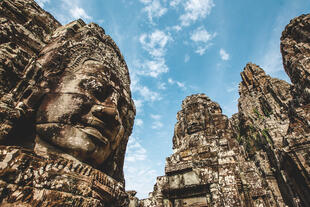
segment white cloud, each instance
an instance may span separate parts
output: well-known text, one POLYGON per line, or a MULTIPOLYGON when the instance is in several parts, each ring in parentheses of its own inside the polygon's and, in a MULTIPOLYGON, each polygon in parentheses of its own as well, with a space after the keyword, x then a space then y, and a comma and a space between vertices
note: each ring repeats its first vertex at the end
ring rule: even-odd
POLYGON ((135 121, 135 125, 141 127, 143 124, 143 120, 141 119, 136 119, 135 121))
POLYGON ((137 67, 141 69, 138 72, 137 70, 137 74, 151 77, 156 78, 161 74, 163 73, 167 73, 169 70, 168 66, 166 65, 165 60, 164 58, 155 58, 151 60, 146 60, 142 63, 137 63, 137 67))
POLYGON ((184 62, 187 63, 190 59, 190 57, 187 53, 184 58, 184 62))
POLYGON ((138 192, 137 195, 140 198, 145 198, 148 196, 148 192, 151 192, 156 181, 156 176, 160 174, 150 167, 148 158, 147 157, 147 150, 142 146, 141 141, 137 138, 131 136, 129 139, 126 152, 124 167, 124 172, 126 183, 126 190, 135 190, 138 192))
POLYGON ((196 44, 197 48, 195 51, 197 53, 201 55, 203 55, 208 48, 212 45, 210 42, 217 34, 215 33, 212 34, 207 31, 202 25, 201 27, 199 27, 194 31, 191 34, 191 35, 190 39, 196 44))
POLYGON ((39 6, 43 8, 45 4, 45 3, 49 3, 51 1, 49 0, 36 0, 36 2, 37 2, 39 6))
POLYGON ((210 34, 205 28, 201 26, 202 27, 198 27, 195 31, 191 33, 191 35, 190 39, 195 42, 201 42, 206 43, 213 39, 216 35, 216 33, 210 34))
POLYGON ((134 103, 136 108, 137 114, 141 113, 142 112, 143 104, 143 100, 134 100, 134 103))
POLYGON ((195 51, 195 53, 197 53, 202 56, 204 54, 206 50, 209 46, 208 45, 206 46, 198 46, 198 47, 195 51))
POLYGON ((134 190, 138 191, 136 196, 140 198, 140 199, 148 197, 148 193, 152 191, 153 191, 153 187, 156 182, 156 178, 159 174, 158 172, 150 167, 149 162, 143 161, 139 161, 141 162, 125 162, 124 167, 124 172, 126 183, 126 190, 134 190))
POLYGON ((161 119, 161 116, 157 114, 151 114, 150 116, 152 119, 157 120, 161 119))
POLYGON ((267 51, 260 62, 261 62, 261 67, 269 74, 274 75, 274 74, 283 70, 282 59, 282 57, 278 47, 277 48, 276 46, 272 48, 272 47, 267 50, 267 51))
POLYGON ((182 28, 182 27, 178 25, 174 26, 173 25, 173 29, 177 32, 178 32, 183 29, 182 28))
MULTIPOLYGON (((79 18, 83 19, 84 20, 90 20, 93 18, 83 9, 84 7, 81 0, 60 0, 61 3, 57 4, 57 9, 53 14, 56 18, 56 19, 60 21, 60 23, 64 25, 70 22, 79 18)), ((45 0, 41 0, 41 2, 48 2, 45 0)))
POLYGON ((152 129, 159 129, 163 127, 163 123, 160 121, 154 121, 152 124, 152 129))
POLYGON ((287 2, 278 13, 278 17, 272 19, 273 29, 269 31, 268 36, 270 40, 262 42, 257 42, 256 49, 257 47, 257 51, 264 51, 263 53, 259 53, 253 58, 253 62, 259 65, 264 69, 266 73, 275 77, 286 80, 286 81, 290 82, 287 75, 283 69, 282 58, 279 45, 280 45, 280 40, 282 32, 291 19, 294 17, 298 10, 296 6, 297 6, 295 1, 287 1, 287 2))
POLYGON ((130 137, 128 142, 127 147, 125 161, 128 162, 133 162, 145 160, 147 156, 147 152, 145 148, 140 144, 139 140, 133 137, 130 137))
POLYGON ((170 2, 170 6, 175 7, 177 7, 181 2, 181 0, 171 0, 170 2))
POLYGON ((168 83, 173 84, 174 84, 174 81, 170 78, 168 78, 168 83))
POLYGON ((219 52, 220 55, 222 60, 226 61, 229 60, 230 56, 225 50, 221 48, 219 52))
POLYGON ((180 88, 184 88, 186 86, 182 83, 177 81, 176 83, 180 88))
POLYGON ((209 15, 212 9, 215 5, 213 2, 213 0, 187 0, 184 5, 185 14, 184 12, 184 14, 180 16, 181 24, 183 26, 189 26, 191 23, 195 22, 199 19, 203 19, 208 15, 209 15))
POLYGON ((139 94, 143 99, 143 101, 147 101, 152 102, 157 101, 162 99, 159 93, 152 91, 147 87, 145 86, 137 85, 136 87, 132 88, 132 91, 135 92, 139 93, 139 94))
POLYGON ((131 76, 131 89, 133 94, 135 98, 134 102, 137 109, 138 111, 139 107, 141 109, 143 105, 143 102, 147 101, 150 102, 161 100, 161 98, 160 94, 156 92, 151 90, 146 86, 141 85, 140 82, 139 77, 134 73, 132 73, 131 76))
POLYGON ((163 127, 163 123, 160 121, 161 117, 160 115, 156 114, 151 114, 150 116, 154 121, 152 124, 152 129, 159 129, 163 127))
POLYGON ((156 78, 161 74, 164 73, 168 72, 169 68, 166 64, 164 56, 165 56, 166 51, 166 47, 169 42, 169 41, 173 41, 170 35, 160 30, 155 30, 153 33, 149 34, 142 34, 139 39, 143 49, 148 52, 152 59, 150 60, 146 60, 145 59, 143 63, 138 63, 138 68, 143 69, 138 72, 138 74, 143 75, 150 76, 156 78))
POLYGON ((158 86, 158 89, 162 90, 166 90, 166 84, 164 83, 159 82, 157 88, 158 86))
POLYGON ((139 1, 145 4, 152 2, 152 0, 141 0, 139 1))
POLYGON ((153 18, 156 17, 158 18, 162 16, 167 12, 167 8, 163 7, 160 1, 161 0, 141 0, 139 1, 147 5, 143 8, 143 11, 147 13, 148 18, 151 23, 153 23, 153 18))
POLYGON ((69 10, 70 13, 73 18, 78 19, 79 19, 79 18, 88 20, 92 19, 92 17, 88 15, 87 14, 83 8, 76 6, 75 6, 69 10))
POLYGON ((142 34, 139 39, 141 44, 142 44, 143 49, 145 49, 151 56, 156 57, 163 57, 165 54, 166 49, 165 48, 168 42, 172 40, 172 39, 169 34, 167 34, 164 32, 160 30, 155 30, 154 32, 148 35, 146 34, 142 34))
POLYGON ((176 81, 170 78, 168 78, 168 83, 172 85, 176 84, 176 85, 182 89, 186 89, 185 84, 178 81, 176 81))

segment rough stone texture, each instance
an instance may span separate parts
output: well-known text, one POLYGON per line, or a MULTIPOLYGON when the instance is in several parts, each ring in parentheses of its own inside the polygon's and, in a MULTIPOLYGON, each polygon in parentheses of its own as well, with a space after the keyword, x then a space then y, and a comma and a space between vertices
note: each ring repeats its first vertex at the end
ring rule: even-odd
POLYGON ((310 50, 310 15, 303 15, 292 20, 286 27, 282 34, 281 41, 281 49, 283 60, 284 69, 290 78, 292 83, 294 84, 294 89, 296 94, 296 98, 301 102, 309 103, 310 99, 310 62, 309 58, 310 50))
POLYGON ((10 1, 4 0, 0 2, 0 42, 1 46, 0 53, 0 95, 1 97, 12 89, 22 78, 25 67, 28 63, 30 58, 38 55, 40 51, 47 43, 46 37, 58 27, 60 26, 60 23, 31 0, 22 0, 10 1))
POLYGON ((283 57, 283 63, 285 70, 291 79, 292 84, 270 77, 256 64, 248 63, 241 74, 242 81, 239 86, 239 94, 238 113, 233 115, 229 120, 221 112, 219 105, 211 101, 207 96, 200 94, 189 96, 183 101, 181 110, 177 116, 173 140, 174 153, 166 159, 165 176, 158 177, 154 189, 149 198, 141 200, 138 206, 224 206, 257 206, 262 207, 276 206, 303 207, 310 206, 310 162, 310 101, 309 97, 310 79, 310 15, 303 15, 292 20, 283 33, 281 39, 281 50, 283 57))
POLYGON ((51 159, 47 160, 30 150, 17 147, 0 146, 0 168, 1 178, 0 182, 1 196, 1 206, 107 206, 103 204, 107 203, 111 206, 124 206, 122 202, 126 201, 127 195, 124 191, 123 185, 100 171, 95 169, 90 166, 80 162, 62 158, 56 155, 51 159))
POLYGON ((62 26, 49 14, 43 10, 32 0, 2 0, 0 4, 0 19, 1 23, 0 44, 0 145, 0 183, 1 189, 0 206, 128 206, 128 195, 124 190, 123 162, 128 138, 131 133, 135 113, 135 109, 131 96, 128 69, 123 57, 113 40, 107 35, 101 27, 93 23, 86 25, 81 19, 62 26))
POLYGON ((187 97, 182 104, 182 109, 178 112, 173 139, 173 154, 166 159, 165 175, 159 177, 149 198, 140 201, 135 197, 136 191, 124 191, 123 161, 128 138, 131 133, 135 112, 130 90, 130 81, 127 66, 118 48, 111 38, 97 25, 93 23, 87 25, 80 19, 63 26, 49 14, 43 10, 32 0, 1 0, 0 5, 0 170, 0 206, 102 206, 109 207, 128 206, 132 207, 153 206, 185 207, 194 206, 299 207, 310 206, 310 74, 310 15, 303 15, 292 20, 283 33, 281 39, 281 48, 284 68, 291 79, 292 84, 270 77, 257 65, 248 63, 241 74, 239 111, 229 119, 222 113, 220 106, 203 94, 198 94, 187 97))
POLYGON ((166 175, 158 178, 155 186, 150 198, 140 201, 140 206, 205 206, 268 206, 273 205, 277 202, 271 191, 266 185, 259 171, 253 162, 245 158, 242 148, 239 148, 232 126, 227 117, 223 115, 220 106, 216 103, 212 101, 204 94, 198 94, 187 97, 182 104, 182 110, 178 112, 177 119, 178 121, 175 127, 175 133, 173 139, 174 154, 167 158, 165 171, 166 175))

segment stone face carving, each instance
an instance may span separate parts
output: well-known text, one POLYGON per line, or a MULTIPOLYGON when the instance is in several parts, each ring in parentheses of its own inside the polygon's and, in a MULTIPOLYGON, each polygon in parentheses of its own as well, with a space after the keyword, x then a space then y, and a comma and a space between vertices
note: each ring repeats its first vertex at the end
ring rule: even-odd
MULTIPOLYGON (((108 55, 112 54, 117 55, 112 46, 106 44, 113 41, 103 34, 102 36, 108 43, 102 43, 98 39, 94 38, 84 41, 85 36, 83 34, 89 32, 101 32, 97 25, 94 24, 82 26, 77 34, 71 38, 65 41, 73 44, 66 51, 72 49, 71 53, 78 52, 78 57, 69 56, 67 67, 61 68, 62 72, 57 84, 53 83, 45 83, 52 86, 46 94, 37 112, 36 119, 37 143, 35 150, 40 152, 44 148, 51 149, 55 147, 60 149, 71 155, 96 167, 100 167, 104 162, 120 145, 123 141, 124 137, 128 137, 128 133, 131 129, 133 121, 133 104, 130 96, 128 71, 126 65, 115 57, 110 62, 108 55), (94 49, 91 55, 89 50, 96 47, 96 43, 101 49, 94 49), (124 75, 122 70, 127 71, 124 75), (131 114, 127 112, 131 110, 131 114)), ((54 51, 48 49, 59 42, 56 41, 51 45, 47 45, 45 49, 47 54, 42 54, 42 58, 45 64, 50 64, 46 59, 53 55, 54 51)), ((76 22, 71 25, 80 25, 76 22)), ((68 30, 67 26, 62 30, 68 30)), ((56 31, 60 32, 61 27, 56 31)))
POLYGON ((310 63, 309 59, 310 49, 309 47, 310 43, 310 30, 309 32, 310 19, 309 15, 303 15, 293 19, 286 27, 282 34, 281 41, 281 50, 283 57, 283 62, 284 68, 291 80, 294 85, 294 89, 296 92, 298 97, 301 102, 309 103, 310 99, 310 63))
POLYGON ((32 0, 1 0, 0 5, 0 184, 0 206, 107 206, 111 207, 160 206, 172 207, 206 206, 297 207, 310 206, 310 144, 309 51, 310 15, 303 15, 292 20, 283 33, 281 39, 281 49, 284 67, 293 84, 269 77, 258 65, 248 63, 241 74, 242 81, 239 87, 240 98, 238 106, 239 112, 228 119, 222 112, 220 106, 203 94, 198 94, 187 97, 182 104, 182 109, 178 112, 173 141, 174 153, 166 159, 165 176, 159 176, 149 199, 139 200, 135 197, 136 191, 124 191, 123 161, 128 139, 131 132, 135 114, 135 110, 130 91, 130 81, 127 66, 118 48, 111 38, 97 25, 93 23, 87 25, 80 19, 63 26, 49 14, 43 10, 32 0))
POLYGON ((153 191, 147 199, 140 200, 139 206, 225 206, 249 206, 253 207, 286 206, 299 207, 310 206, 309 153, 310 133, 309 80, 309 38, 310 31, 309 23, 310 15, 303 15, 292 20, 283 33, 281 39, 281 48, 285 70, 291 79, 292 84, 270 77, 256 64, 248 63, 241 74, 242 81, 239 86, 238 113, 233 115, 229 120, 222 114, 219 105, 213 102, 203 94, 189 96, 183 101, 181 110, 178 114, 173 141, 174 153, 166 159, 165 176, 158 177, 153 191))
POLYGON ((50 15, 43 10, 33 1, 3 0, 0 4, 2 26, 0 50, 9 61, 2 61, 0 91, 3 95, 0 101, 0 139, 1 145, 0 174, 1 192, 10 192, 1 195, 0 204, 7 206, 127 206, 127 196, 124 189, 123 162, 128 138, 131 133, 135 112, 135 108, 131 97, 129 76, 127 66, 118 48, 111 38, 97 25, 93 23, 87 25, 81 20, 74 21, 67 25, 62 26, 50 15), (14 74, 14 76, 6 78, 8 73, 14 74))
MULTIPOLYGON (((158 177, 150 198, 146 199, 140 201, 140 206, 224 206, 273 206, 278 201, 266 185, 253 161, 247 160, 242 148, 239 148, 232 126, 227 117, 223 115, 220 106, 216 103, 212 101, 204 94, 197 94, 188 97, 183 101, 181 111, 178 112, 176 129, 180 126, 188 126, 187 122, 189 119, 191 123, 202 123, 200 124, 194 124, 198 130, 186 132, 186 127, 182 137, 178 136, 178 145, 174 145, 174 154, 166 159, 165 176, 158 177)), ((176 136, 181 130, 176 130, 174 141, 176 140, 176 136)))

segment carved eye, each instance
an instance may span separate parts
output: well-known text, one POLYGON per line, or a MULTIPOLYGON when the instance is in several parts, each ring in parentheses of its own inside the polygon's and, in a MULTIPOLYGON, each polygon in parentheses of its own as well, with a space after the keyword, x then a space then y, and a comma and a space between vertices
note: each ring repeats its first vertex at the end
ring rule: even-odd
POLYGON ((113 88, 112 87, 108 85, 103 85, 105 86, 97 87, 94 91, 93 89, 92 93, 96 99, 100 101, 101 102, 105 102, 108 97, 110 97, 113 92, 113 88))
POLYGON ((105 84, 94 77, 89 77, 91 78, 81 80, 79 87, 83 89, 86 93, 88 93, 92 95, 98 100, 101 102, 103 102, 112 94, 113 90, 113 89, 110 85, 106 84, 105 84))

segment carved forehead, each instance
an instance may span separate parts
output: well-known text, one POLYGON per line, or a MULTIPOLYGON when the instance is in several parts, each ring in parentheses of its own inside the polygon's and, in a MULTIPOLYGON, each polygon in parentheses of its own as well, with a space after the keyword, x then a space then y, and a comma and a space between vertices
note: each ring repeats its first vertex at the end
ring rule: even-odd
POLYGON ((211 101, 211 99, 204 94, 194 94, 196 95, 192 95, 185 98, 182 103, 182 108, 178 113, 177 117, 180 122, 181 120, 186 121, 181 117, 185 117, 188 114, 190 114, 194 112, 198 112, 202 114, 205 114, 206 112, 211 115, 214 113, 220 112, 221 113, 222 111, 218 103, 211 101))
POLYGON ((122 61, 115 57, 110 57, 115 60, 106 61, 104 54, 92 54, 92 58, 89 58, 88 53, 78 57, 77 56, 75 61, 72 61, 66 69, 65 72, 78 73, 84 73, 91 76, 96 76, 104 81, 112 82, 119 87, 124 88, 128 93, 130 90, 130 82, 128 70, 126 63, 122 63, 122 61))
POLYGON ((91 70, 96 68, 103 68, 106 70, 100 71, 105 73, 108 79, 115 78, 119 80, 119 84, 123 86, 130 95, 130 79, 127 65, 118 47, 109 35, 105 34, 102 28, 95 24, 91 24, 87 25, 83 24, 78 24, 78 22, 74 22, 66 26, 59 28, 52 36, 56 40, 52 44, 48 46, 41 56, 51 56, 46 59, 53 61, 56 59, 62 59, 58 69, 51 68, 52 71, 59 70, 62 72, 70 72, 74 73, 84 68, 91 70), (58 55, 56 54, 60 54, 60 57, 53 57, 58 55), (88 66, 92 64, 92 68, 88 66), (65 39, 60 37, 65 36, 65 39))

